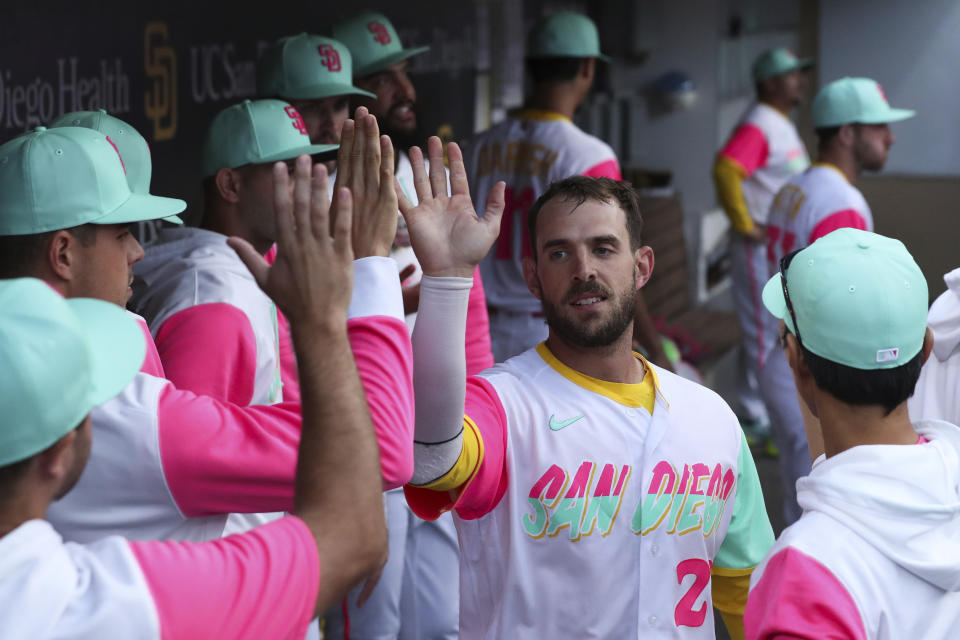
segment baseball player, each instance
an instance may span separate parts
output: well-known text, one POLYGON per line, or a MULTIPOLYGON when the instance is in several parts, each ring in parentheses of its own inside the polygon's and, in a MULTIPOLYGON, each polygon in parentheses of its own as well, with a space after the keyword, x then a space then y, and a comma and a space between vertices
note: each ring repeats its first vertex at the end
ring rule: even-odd
MULTIPOLYGON (((371 97, 375 95, 352 85, 352 56, 344 44, 331 38, 302 33, 278 39, 263 52, 257 62, 257 88, 261 97, 281 99, 292 104, 302 118, 312 144, 339 144, 341 128, 349 116, 350 96, 357 95, 371 97)), ((332 178, 337 164, 331 160, 325 164, 332 178)))
POLYGON ((955 269, 943 276, 948 289, 936 299, 930 308, 927 323, 934 338, 933 358, 929 358, 924 365, 914 393, 908 401, 910 415, 915 419, 931 419, 944 420, 954 424, 960 424, 960 394, 956 393, 960 386, 958 375, 960 371, 960 317, 960 269, 955 269))
MULTIPOLYGON (((630 186, 607 178, 576 176, 556 182, 531 206, 527 222, 532 254, 523 264, 531 292, 542 300, 550 332, 545 342, 469 380, 458 356, 471 271, 498 235, 505 185, 495 184, 481 218, 474 212, 459 148, 449 144, 452 196, 446 197, 440 172, 432 170, 428 182, 420 152, 411 153, 420 205, 399 198, 424 270, 419 321, 414 331, 417 411, 414 477, 406 489, 409 504, 425 519, 454 509, 461 547, 461 638, 648 637, 714 638, 711 599, 736 637, 749 575, 773 541, 753 460, 735 416, 715 393, 647 362, 631 349, 636 292, 647 280, 653 267, 652 250, 641 245, 638 200, 630 186)), ((439 139, 431 138, 428 151, 435 167, 443 151, 439 139)))
POLYGON ((762 293, 764 304, 784 326, 784 348, 801 399, 819 419, 825 454, 796 485, 804 515, 785 530, 753 575, 745 619, 747 638, 829 638, 884 639, 918 637, 933 639, 955 638, 960 623, 960 511, 960 427, 937 420, 912 422, 906 405, 933 345, 926 325, 928 289, 923 274, 901 242, 858 229, 846 228, 830 232, 798 252, 789 253, 762 293))
POLYGON ((758 375, 765 352, 762 331, 764 313, 759 295, 767 279, 766 240, 765 224, 773 197, 788 178, 810 166, 809 157, 790 116, 790 110, 799 105, 805 93, 806 83, 802 70, 812 66, 813 60, 798 58, 785 48, 765 51, 754 63, 752 73, 758 99, 747 111, 716 158, 712 168, 718 199, 729 218, 733 232, 730 239, 731 275, 735 305, 742 331, 741 350, 742 375, 738 388, 739 411, 749 438, 768 439, 769 420, 758 390, 758 375))
MULTIPOLYGON (((914 116, 914 111, 891 108, 879 84, 868 78, 844 78, 826 85, 816 96, 812 106, 812 116, 818 139, 817 161, 810 168, 787 181, 774 198, 767 220, 767 265, 771 273, 777 272, 780 259, 791 251, 806 246, 835 229, 849 227, 873 231, 873 222, 869 206, 858 189, 851 184, 862 171, 878 171, 882 169, 894 139, 888 124, 914 116)), ((811 459, 793 379, 782 352, 777 346, 778 327, 769 313, 765 319, 766 325, 762 332, 766 341, 762 372, 759 380, 761 393, 770 415, 774 439, 779 450, 786 523, 793 523, 800 515, 795 486, 796 480, 809 472, 811 459)))
MULTIPOLYGON (((349 597, 345 608, 328 613, 325 631, 329 637, 360 639, 411 638, 456 639, 458 624, 458 546, 451 516, 427 523, 414 516, 407 506, 401 491, 386 495, 388 528, 390 535, 390 557, 371 600, 361 609, 356 606, 357 591, 349 597)), ((331 34, 348 47, 353 57, 355 85, 371 93, 376 97, 354 96, 354 103, 369 108, 397 146, 396 178, 408 198, 416 198, 410 159, 403 149, 417 142, 416 90, 408 72, 410 58, 428 51, 429 47, 405 48, 390 20, 380 13, 364 12, 335 23, 331 34)), ((492 366, 488 318, 483 285, 477 269, 470 298, 465 343, 467 368, 472 374, 492 366)), ((401 217, 392 255, 403 279, 408 324, 412 330, 415 324, 421 269, 410 243, 405 223, 401 217)))
MULTIPOLYGON (((377 450, 347 331, 346 310, 351 297, 350 196, 340 200, 336 227, 330 229, 323 173, 316 173, 311 187, 309 165, 302 164, 296 177, 298 193, 307 193, 295 206, 288 197, 278 215, 280 252, 274 267, 268 268, 249 246, 238 246, 261 283, 292 320, 305 393, 302 434, 296 480, 296 517, 288 517, 243 535, 204 544, 129 542, 115 535, 85 546, 66 542, 43 516, 52 501, 68 493, 83 471, 92 445, 91 408, 135 383, 148 342, 134 318, 112 302, 83 298, 64 299, 41 280, 26 278, 0 281, 0 408, 6 417, 0 428, 0 559, 1 638, 282 638, 302 637, 309 620, 379 564, 386 545, 377 474, 377 450), (337 492, 324 486, 337 482, 337 492)), ((51 190, 39 190, 31 170, 45 168, 37 148, 54 144, 69 165, 58 169, 79 169, 67 137, 35 134, 0 147, 5 163, 20 164, 16 171, 0 171, 5 197, 25 205, 36 198, 51 205, 51 190), (10 146, 29 147, 19 158, 10 146)), ((119 210, 134 208, 170 213, 172 204, 145 195, 120 204, 119 210)), ((101 175, 88 173, 79 180, 62 174, 73 187, 101 175)), ((96 189, 86 189, 86 202, 93 203, 96 189)), ((110 211, 107 216, 125 217, 130 211, 110 211)), ((97 433, 94 442, 109 434, 97 433)))
MULTIPOLYGON (((552 182, 572 175, 605 176, 620 181, 621 171, 613 150, 604 142, 580 130, 572 121, 574 113, 587 96, 593 83, 596 61, 610 61, 600 50, 597 28, 587 16, 562 10, 539 22, 530 33, 526 54, 527 71, 534 89, 523 109, 465 144, 466 167, 473 186, 473 197, 487 193, 498 180, 507 183, 505 215, 500 236, 481 266, 490 315, 490 331, 495 361, 500 362, 541 342, 548 333, 540 303, 527 289, 522 273, 522 258, 530 255, 524 223, 527 210, 552 182)), ((638 336, 654 361, 662 365, 670 366, 641 298, 638 304, 638 336)))
MULTIPOLYGON (((69 495, 50 506, 47 517, 67 540, 89 542, 114 533, 135 540, 206 540, 221 537, 228 514, 293 510, 294 475, 301 420, 299 403, 240 407, 178 389, 149 366, 158 360, 155 346, 144 325, 149 356, 140 372, 116 397, 92 410, 92 426, 97 435, 86 472, 69 495)), ((173 216, 185 207, 182 201, 130 193, 117 147, 104 135, 86 128, 66 127, 47 130, 42 128, 0 146, 0 180, 6 195, 0 204, 0 277, 40 277, 65 297, 94 297, 122 306, 130 295, 131 267, 144 253, 127 229, 129 221, 173 216), (55 174, 59 188, 43 188, 55 174)), ((408 338, 393 264, 385 257, 358 260, 353 297, 369 309, 349 320, 348 331, 379 444, 383 449, 381 472, 384 489, 402 484, 411 474, 412 384, 408 338)), ((286 175, 278 175, 275 165, 276 197, 290 199, 286 175)), ((310 157, 300 156, 298 166, 309 174, 310 157)))

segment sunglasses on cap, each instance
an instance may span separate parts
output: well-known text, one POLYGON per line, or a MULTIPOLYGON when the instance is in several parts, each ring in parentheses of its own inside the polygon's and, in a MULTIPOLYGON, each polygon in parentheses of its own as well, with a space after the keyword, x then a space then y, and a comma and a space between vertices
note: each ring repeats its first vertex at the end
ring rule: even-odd
MULTIPOLYGON (((787 254, 780 259, 779 264, 779 270, 781 277, 782 290, 786 306, 793 324, 794 330, 793 332, 798 343, 802 348, 802 342, 795 312, 789 293, 787 277, 787 273, 789 266, 793 259, 802 249, 797 249, 787 254)), ((784 332, 781 336, 781 346, 786 348, 786 326, 784 332)))

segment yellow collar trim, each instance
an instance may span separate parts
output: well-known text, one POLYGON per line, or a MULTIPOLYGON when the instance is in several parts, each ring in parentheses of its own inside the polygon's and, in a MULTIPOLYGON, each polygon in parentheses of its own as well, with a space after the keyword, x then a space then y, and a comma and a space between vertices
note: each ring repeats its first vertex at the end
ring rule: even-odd
POLYGON ((524 109, 517 113, 517 117, 521 119, 527 119, 545 121, 563 121, 572 122, 569 118, 559 113, 547 110, 531 109, 524 109))
POLYGON ((835 165, 831 163, 820 161, 812 163, 812 166, 818 166, 831 169, 837 172, 843 179, 843 180, 849 184, 850 182, 845 174, 835 165))
POLYGON ((652 415, 654 408, 656 393, 660 392, 658 380, 655 372, 640 354, 634 352, 634 356, 641 361, 645 370, 644 379, 639 383, 617 383, 598 379, 579 372, 562 363, 548 348, 544 342, 537 345, 536 350, 542 359, 558 373, 580 387, 608 398, 620 404, 631 407, 644 408, 652 415))

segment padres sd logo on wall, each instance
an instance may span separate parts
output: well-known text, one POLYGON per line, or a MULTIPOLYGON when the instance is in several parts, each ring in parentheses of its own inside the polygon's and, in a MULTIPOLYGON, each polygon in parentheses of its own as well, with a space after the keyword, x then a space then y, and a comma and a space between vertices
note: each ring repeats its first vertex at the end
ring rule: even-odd
POLYGON ((170 140, 176 135, 178 117, 177 102, 177 67, 176 52, 169 44, 168 25, 163 22, 151 22, 146 25, 144 36, 144 68, 151 87, 145 92, 145 111, 147 118, 153 122, 154 128, 153 136, 155 140, 170 140))

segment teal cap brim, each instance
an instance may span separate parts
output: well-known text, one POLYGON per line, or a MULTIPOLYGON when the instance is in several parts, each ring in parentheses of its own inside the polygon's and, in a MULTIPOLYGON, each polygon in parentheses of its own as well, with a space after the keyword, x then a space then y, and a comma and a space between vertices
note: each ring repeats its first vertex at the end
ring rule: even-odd
POLYGON ((402 49, 402 50, 379 59, 363 67, 357 68, 354 72, 354 77, 363 77, 383 70, 397 63, 430 50, 429 46, 402 49))
POLYGON ((780 273, 777 273, 768 280, 762 291, 762 301, 764 305, 771 314, 777 318, 785 321, 792 330, 791 322, 783 292, 782 278, 780 273))
POLYGON ((90 402, 95 406, 113 398, 129 384, 141 368, 146 354, 146 342, 144 333, 133 316, 124 309, 114 304, 99 300, 83 298, 73 298, 66 301, 83 325, 92 356, 92 365, 90 402))
POLYGON ((376 94, 360 89, 349 84, 341 83, 324 83, 296 89, 283 92, 280 97, 286 100, 294 99, 301 100, 319 99, 344 95, 358 95, 376 99, 376 94))
POLYGON ((258 163, 269 163, 290 160, 304 154, 312 156, 319 156, 332 155, 339 149, 339 145, 322 144, 318 145, 311 145, 290 149, 267 156, 259 159, 258 163))
POLYGON ((863 124, 883 124, 897 122, 914 117, 916 114, 915 110, 891 108, 884 113, 872 118, 866 118, 860 121, 863 124))
POLYGON ((123 224, 149 220, 174 218, 171 222, 183 223, 176 215, 186 209, 186 202, 179 199, 144 194, 134 193, 121 205, 104 216, 90 221, 94 224, 123 224))

